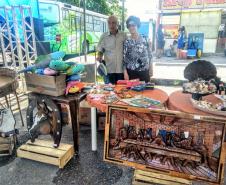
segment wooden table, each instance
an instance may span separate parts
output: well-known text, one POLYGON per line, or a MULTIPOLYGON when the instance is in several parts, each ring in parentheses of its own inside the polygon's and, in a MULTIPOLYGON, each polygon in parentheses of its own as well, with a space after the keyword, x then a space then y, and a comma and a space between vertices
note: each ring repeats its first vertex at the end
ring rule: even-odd
MULTIPOLYGON (((96 119, 96 114, 97 109, 103 112, 106 112, 107 110, 107 106, 109 105, 101 103, 101 99, 97 97, 98 95, 89 94, 87 97, 87 100, 89 104, 91 107, 91 125, 92 151, 96 151, 97 149, 97 131, 96 124, 97 126, 96 119), (98 98, 95 98, 96 97, 98 98)), ((142 95, 159 101, 163 104, 166 104, 168 99, 168 97, 167 93, 162 90, 158 89, 153 89, 155 90, 146 90, 141 92, 131 91, 130 92, 131 94, 136 95, 142 95)), ((123 86, 116 86, 117 91, 118 90, 121 88, 123 88, 123 86)), ((116 105, 122 105, 122 103, 116 103, 116 105)), ((104 96, 103 94, 102 96, 104 96)))
MULTIPOLYGON (((182 112, 194 114, 199 115, 210 115, 210 114, 197 109, 193 107, 193 106, 190 99, 191 99, 191 94, 186 94, 181 91, 175 91, 169 96, 168 103, 168 108, 172 110, 182 111, 182 112)), ((203 99, 213 103, 214 104, 221 103, 221 100, 220 100, 212 94, 204 97, 203 98, 203 99)), ((216 114, 215 116, 217 116, 216 114)))
POLYGON ((86 98, 87 94, 88 93, 80 93, 73 95, 62 96, 56 97, 47 95, 43 95, 35 93, 30 93, 29 96, 29 100, 30 100, 36 96, 46 96, 44 97, 49 98, 52 100, 57 104, 63 103, 69 106, 70 110, 71 119, 72 125, 73 134, 74 150, 76 154, 79 150, 79 139, 78 135, 79 131, 79 112, 80 102, 86 98))

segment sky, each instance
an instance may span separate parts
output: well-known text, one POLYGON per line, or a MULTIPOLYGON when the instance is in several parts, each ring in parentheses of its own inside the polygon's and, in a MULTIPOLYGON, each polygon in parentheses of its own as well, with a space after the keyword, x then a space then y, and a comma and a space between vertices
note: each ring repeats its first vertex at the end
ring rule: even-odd
POLYGON ((156 17, 158 10, 158 6, 159 0, 125 0, 125 6, 127 9, 127 14, 128 16, 133 15, 138 16, 142 21, 146 21, 152 18, 156 19, 156 17))

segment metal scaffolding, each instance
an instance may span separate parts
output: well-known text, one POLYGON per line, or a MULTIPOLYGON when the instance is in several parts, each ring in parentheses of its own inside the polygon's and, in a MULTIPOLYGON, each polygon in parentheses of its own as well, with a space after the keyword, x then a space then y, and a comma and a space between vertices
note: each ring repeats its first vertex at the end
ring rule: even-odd
POLYGON ((37 56, 35 38, 34 27, 31 9, 31 7, 27 6, 5 6, 0 8, 0 15, 3 21, 0 24, 0 44, 2 52, 2 55, 4 66, 9 67, 15 67, 13 68, 19 67, 19 69, 24 69, 24 64, 29 65, 31 64, 32 60, 35 60, 37 56))

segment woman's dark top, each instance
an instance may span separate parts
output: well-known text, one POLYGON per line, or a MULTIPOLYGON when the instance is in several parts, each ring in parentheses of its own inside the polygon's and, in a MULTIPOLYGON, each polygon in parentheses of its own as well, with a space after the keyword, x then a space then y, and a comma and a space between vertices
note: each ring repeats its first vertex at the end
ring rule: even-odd
POLYGON ((128 38, 124 41, 123 56, 123 65, 124 69, 127 69, 135 71, 142 71, 149 70, 150 65, 149 52, 148 53, 149 48, 148 46, 147 39, 143 37, 140 36, 137 40, 131 39, 133 38, 128 38))

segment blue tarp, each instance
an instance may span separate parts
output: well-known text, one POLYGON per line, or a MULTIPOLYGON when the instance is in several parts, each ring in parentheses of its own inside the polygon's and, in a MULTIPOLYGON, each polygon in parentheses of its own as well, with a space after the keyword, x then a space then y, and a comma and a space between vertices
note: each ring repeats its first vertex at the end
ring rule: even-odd
MULTIPOLYGON (((38 0, 0 0, 0 6, 11 6, 26 5, 31 7, 32 11, 32 16, 36 18, 39 18, 39 9, 38 0)), ((3 13, 0 12, 2 15, 3 13)))
POLYGON ((141 25, 138 31, 139 31, 140 34, 145 36, 149 38, 149 32, 150 26, 149 28, 150 23, 148 22, 141 22, 141 25))

